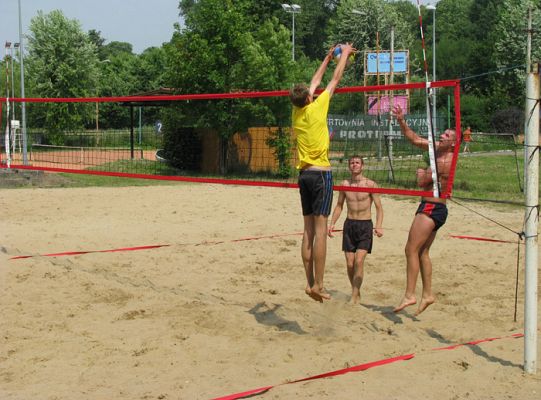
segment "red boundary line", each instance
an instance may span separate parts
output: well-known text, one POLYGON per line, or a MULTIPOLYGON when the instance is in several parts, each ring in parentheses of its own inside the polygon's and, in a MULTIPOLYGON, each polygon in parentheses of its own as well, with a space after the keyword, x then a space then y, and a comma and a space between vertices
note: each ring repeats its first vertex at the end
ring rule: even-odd
MULTIPOLYGON (((131 247, 103 250, 79 251, 67 251, 63 252, 34 255, 28 255, 16 256, 9 258, 10 260, 25 259, 39 256, 44 257, 55 257, 77 255, 96 253, 117 252, 143 250, 172 246, 172 244, 161 244, 157 245, 150 245, 131 247)), ((266 239, 271 239, 279 237, 303 235, 303 232, 294 232, 294 233, 272 234, 274 235, 257 236, 234 239, 227 241, 205 241, 198 243, 191 243, 189 244, 197 246, 204 245, 215 245, 228 242, 233 243, 245 241, 250 241, 266 239)), ((482 241, 500 243, 507 243, 514 244, 515 242, 480 237, 457 235, 448 235, 452 238, 482 241)), ((334 229, 333 232, 341 232, 341 229, 334 229)))
MULTIPOLYGON (((159 245, 151 245, 131 247, 103 250, 79 251, 69 251, 65 252, 42 254, 38 256, 45 257, 54 257, 75 255, 79 255, 93 253, 104 253, 115 252, 134 251, 151 249, 172 246, 168 244, 161 244, 159 245)), ((26 255, 20 256, 11 257, 10 260, 23 259, 32 258, 37 256, 31 255, 26 255)))
MULTIPOLYGON (((362 364, 321 374, 295 380, 280 384, 268 386, 220 397, 214 398, 211 400, 236 400, 254 396, 266 392, 275 387, 295 383, 341 375, 352 372, 356 372, 368 370, 368 369, 385 365, 400 361, 405 361, 413 359, 417 354, 414 353, 403 355, 389 358, 362 364)), ((516 333, 508 336, 488 338, 479 340, 472 341, 465 343, 452 345, 444 347, 430 349, 430 351, 451 350, 465 346, 474 346, 481 343, 490 342, 497 340, 513 338, 522 338, 524 335, 520 333, 516 333)))
POLYGON ((490 242, 501 243, 505 243, 516 244, 516 242, 511 241, 494 239, 488 238, 471 236, 463 235, 448 235, 452 238, 469 240, 473 240, 490 242))

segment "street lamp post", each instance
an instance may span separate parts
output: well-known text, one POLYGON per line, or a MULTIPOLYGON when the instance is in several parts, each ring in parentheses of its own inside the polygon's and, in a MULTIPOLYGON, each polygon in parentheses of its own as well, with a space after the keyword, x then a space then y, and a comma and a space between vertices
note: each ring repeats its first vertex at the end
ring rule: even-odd
MULTIPOLYGON (((20 59, 21 81, 21 90, 20 97, 25 98, 24 72, 24 51, 22 29, 21 3, 21 0, 18 0, 19 27, 19 31, 20 59)), ((28 166, 27 147, 27 142, 26 119, 26 109, 25 102, 21 102, 22 118, 22 126, 23 148, 23 164, 28 166)))
MULTIPOLYGON (((433 77, 432 82, 436 81, 436 5, 429 5, 426 7, 428 10, 432 10, 433 14, 433 31, 432 40, 433 62, 433 77)), ((437 119, 436 96, 436 89, 432 87, 433 97, 433 102, 432 106, 433 110, 433 131, 436 132, 437 130, 437 119)))
MULTIPOLYGON (((12 51, 11 60, 11 64, 12 84, 12 97, 16 97, 15 95, 14 76, 13 53, 12 51)), ((13 120, 17 119, 16 118, 15 113, 15 105, 14 105, 12 113, 13 115, 13 120)), ((13 45, 14 49, 18 49, 19 47, 19 43, 14 43, 13 45)))
POLYGON ((11 87, 13 88, 13 64, 12 60, 13 58, 12 47, 12 43, 7 41, 5 43, 5 47, 6 69, 6 93, 8 98, 13 97, 13 90, 12 88, 12 93, 10 97, 9 78, 9 66, 7 57, 9 56, 11 60, 11 70, 12 68, 11 75, 12 83, 11 87))
POLYGON ((301 11, 301 6, 297 4, 283 4, 281 5, 283 9, 283 10, 287 12, 292 14, 292 61, 295 61, 295 14, 300 13, 301 11))

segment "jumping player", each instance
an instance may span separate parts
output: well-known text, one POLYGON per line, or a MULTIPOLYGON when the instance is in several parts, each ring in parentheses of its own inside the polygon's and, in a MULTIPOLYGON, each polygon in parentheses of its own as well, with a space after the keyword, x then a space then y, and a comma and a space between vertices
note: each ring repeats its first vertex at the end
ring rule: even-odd
MULTIPOLYGON (((418 276, 420 270, 423 286, 422 297, 415 315, 419 315, 429 306, 434 303, 435 297, 432 291, 432 264, 429 254, 430 248, 436 236, 437 231, 446 221, 448 213, 445 198, 429 197, 423 197, 417 211, 411 226, 405 249, 407 264, 407 279, 405 295, 399 305, 393 311, 398 312, 409 306, 416 304, 415 289, 418 276)), ((438 178, 442 189, 446 187, 451 167, 451 163, 456 139, 455 130, 447 129, 435 144, 438 178)), ((397 105, 393 109, 393 113, 396 118, 405 137, 414 145, 424 150, 428 150, 429 140, 419 137, 406 123, 401 106, 397 105)), ((432 190, 433 185, 431 167, 424 169, 417 169, 417 185, 426 190, 432 190)))
POLYGON ((335 47, 331 48, 318 69, 313 76, 309 87, 303 84, 296 84, 290 92, 290 98, 293 105, 292 117, 293 129, 297 141, 298 163, 297 168, 300 172, 298 181, 300 192, 304 222, 304 229, 301 253, 307 281, 305 292, 315 300, 320 302, 330 299, 330 295, 324 290, 323 282, 326 256, 327 221, 332 204, 333 188, 331 165, 328 158, 328 153, 330 140, 327 124, 327 116, 331 97, 343 75, 349 55, 354 51, 350 43, 341 46, 342 55, 336 66, 331 80, 324 91, 314 101, 314 95, 332 58, 335 47))
MULTIPOLYGON (((366 255, 371 253, 374 232, 380 238, 383 234, 382 226, 383 218, 383 209, 379 194, 362 192, 346 191, 341 191, 336 205, 333 212, 328 232, 329 237, 333 237, 333 233, 335 225, 340 216, 345 200, 347 205, 347 217, 343 226, 343 232, 342 249, 345 255, 348 277, 350 281, 352 290, 351 303, 356 305, 360 300, 360 290, 364 276, 364 262, 366 255), (371 214, 371 207, 374 203, 376 210, 376 224, 374 229, 371 214)), ((341 186, 372 188, 378 188, 376 183, 362 175, 363 161, 360 156, 354 155, 348 160, 348 166, 351 173, 351 179, 342 181, 341 186)))

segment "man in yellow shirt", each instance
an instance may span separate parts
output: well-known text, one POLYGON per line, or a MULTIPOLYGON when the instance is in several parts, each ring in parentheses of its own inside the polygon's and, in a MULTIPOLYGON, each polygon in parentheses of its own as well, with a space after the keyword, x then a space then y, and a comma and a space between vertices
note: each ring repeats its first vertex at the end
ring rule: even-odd
POLYGON ((330 139, 327 124, 327 116, 331 97, 343 75, 349 56, 354 50, 350 43, 344 45, 340 45, 341 55, 332 77, 325 90, 314 101, 314 94, 320 83, 337 46, 331 48, 318 69, 313 76, 309 87, 304 84, 297 84, 290 92, 290 98, 293 105, 292 120, 294 133, 297 141, 298 161, 297 167, 300 171, 298 183, 299 184, 304 222, 304 229, 301 253, 307 280, 306 293, 315 300, 321 302, 330 299, 330 295, 325 291, 323 284, 326 257, 327 229, 327 221, 331 210, 333 194, 333 187, 331 167, 328 157, 330 139))

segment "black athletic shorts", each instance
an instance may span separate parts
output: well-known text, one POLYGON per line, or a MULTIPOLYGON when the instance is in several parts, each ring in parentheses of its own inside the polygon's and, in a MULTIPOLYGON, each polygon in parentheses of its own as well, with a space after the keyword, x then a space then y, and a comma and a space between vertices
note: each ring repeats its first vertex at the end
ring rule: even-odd
POLYGON ((434 231, 436 231, 445 224, 448 214, 448 210, 446 204, 423 201, 422 200, 416 212, 416 215, 422 213, 430 217, 434 221, 435 225, 434 231))
POLYGON ((355 252, 358 250, 365 250, 370 254, 372 249, 373 237, 373 224, 371 220, 358 220, 346 219, 343 228, 343 233, 342 250, 345 252, 355 252))
POLYGON ((318 215, 329 216, 331 209, 333 197, 333 190, 332 171, 306 170, 302 170, 299 175, 298 182, 301 197, 302 211, 304 216, 311 215, 318 215))

